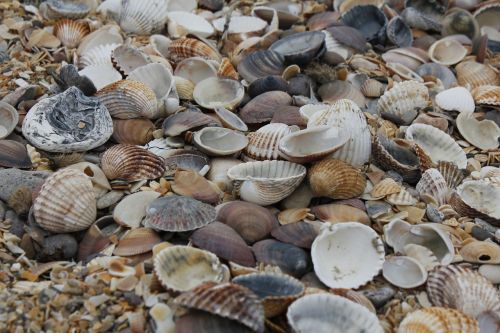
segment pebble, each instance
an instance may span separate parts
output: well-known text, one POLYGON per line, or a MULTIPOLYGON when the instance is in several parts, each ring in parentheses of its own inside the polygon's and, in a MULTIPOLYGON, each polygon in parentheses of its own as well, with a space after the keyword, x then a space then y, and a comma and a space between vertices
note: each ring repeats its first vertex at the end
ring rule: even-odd
POLYGON ((426 212, 426 217, 432 222, 439 223, 443 221, 444 219, 444 214, 438 210, 435 206, 431 205, 427 205, 426 212))
POLYGON ((487 230, 479 226, 473 226, 471 230, 471 235, 478 240, 483 241, 489 239, 493 239, 494 237, 494 235, 487 230))
POLYGON ((500 265, 485 264, 481 266, 480 265, 478 272, 491 282, 494 284, 500 284, 500 265))
POLYGON ((369 299, 373 304, 376 308, 380 308, 393 298, 395 294, 395 290, 392 288, 388 286, 379 288, 375 289, 371 289, 363 290, 360 292, 369 299))
POLYGON ((33 191, 35 189, 41 186, 45 180, 50 174, 49 172, 41 171, 27 171, 16 169, 10 168, 12 169, 6 169, 0 170, 0 179, 2 180, 0 183, 0 199, 7 202, 10 197, 18 188, 22 187, 26 187, 33 191))

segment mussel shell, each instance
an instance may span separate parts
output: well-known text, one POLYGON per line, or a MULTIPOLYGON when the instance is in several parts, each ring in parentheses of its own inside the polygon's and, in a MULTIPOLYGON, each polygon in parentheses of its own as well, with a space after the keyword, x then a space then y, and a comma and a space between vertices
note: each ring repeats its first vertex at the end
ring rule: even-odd
POLYGON ((296 64, 301 66, 305 66, 315 58, 321 54, 321 51, 324 46, 325 35, 322 32, 316 31, 310 32, 303 32, 290 35, 279 40, 272 44, 269 49, 283 55, 285 60, 287 63, 296 64))
POLYGON ((237 66, 238 73, 250 84, 255 80, 261 77, 272 75, 281 75, 281 74, 285 68, 285 59, 283 55, 277 52, 270 50, 260 50, 250 54, 243 58, 241 62, 237 66))
POLYGON ((352 27, 348 26, 339 26, 331 26, 325 30, 330 33, 334 39, 341 43, 342 45, 353 48, 358 51, 363 52, 367 51, 368 47, 367 46, 366 40, 363 34, 358 30, 352 27))
POLYGON ((365 5, 363 6, 358 6, 354 7, 342 15, 342 19, 343 23, 360 31, 366 39, 366 40, 371 41, 377 39, 380 33, 387 23, 387 19, 383 12, 377 7, 373 5, 365 5))
POLYGON ((248 93, 252 99, 253 98, 268 91, 279 91, 288 92, 288 84, 281 76, 277 75, 271 75, 263 77, 257 79, 250 84, 248 88, 248 93))
POLYGON ((278 240, 282 242, 295 245, 304 248, 310 248, 315 238, 318 234, 318 230, 311 224, 307 222, 300 221, 298 222, 282 225, 272 230, 271 235, 278 240))
POLYGON ((309 271, 311 267, 311 262, 309 254, 302 249, 293 245, 284 243, 275 240, 267 239, 255 243, 252 247, 257 262, 274 265, 277 265, 282 271, 295 277, 299 278, 309 271))
POLYGON ((0 166, 10 168, 31 168, 32 163, 28 155, 26 147, 22 144, 16 141, 10 140, 0 140, 0 166))

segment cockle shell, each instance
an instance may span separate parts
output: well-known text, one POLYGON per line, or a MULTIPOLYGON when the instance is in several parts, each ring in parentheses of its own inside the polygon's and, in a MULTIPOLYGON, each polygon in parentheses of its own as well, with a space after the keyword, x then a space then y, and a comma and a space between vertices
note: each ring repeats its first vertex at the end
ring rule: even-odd
POLYGON ((155 129, 154 123, 147 119, 115 119, 113 122, 113 126, 114 130, 112 135, 114 140, 119 143, 126 144, 143 145, 153 140, 153 132, 155 129))
POLYGON ((350 83, 349 81, 336 80, 334 81, 328 82, 320 86, 317 91, 323 102, 326 103, 332 104, 337 101, 346 100, 352 101, 361 108, 365 107, 366 103, 366 99, 358 87, 350 83))
POLYGON ((79 60, 79 67, 86 67, 96 65, 105 65, 112 66, 111 57, 113 50, 117 48, 121 44, 113 43, 107 44, 101 44, 88 49, 81 56, 79 60))
POLYGON ((474 241, 463 246, 460 250, 460 254, 464 260, 464 261, 473 263, 488 264, 500 264, 500 246, 493 242, 485 241, 474 241))
POLYGON ((430 195, 437 201, 439 205, 443 205, 447 202, 449 190, 446 180, 438 170, 433 168, 431 168, 426 170, 423 174, 419 182, 417 183, 416 188, 420 195, 424 195, 425 194, 430 195))
POLYGON ((6 102, 0 101, 0 139, 3 139, 10 135, 13 132, 17 125, 19 120, 19 115, 16 109, 12 106, 6 102))
POLYGON ((56 22, 53 33, 57 37, 61 40, 62 44, 69 48, 73 48, 77 47, 80 42, 90 31, 88 25, 82 22, 79 22, 67 19, 63 19, 56 22))
POLYGON ((183 11, 168 11, 168 29, 169 35, 173 38, 179 38, 184 36, 188 34, 193 34, 205 38, 211 36, 215 31, 213 26, 204 18, 202 16, 183 11))
POLYGON ((469 112, 469 113, 474 112, 475 108, 474 100, 470 92, 466 88, 462 87, 455 87, 443 91, 437 94, 435 98, 436 104, 441 108, 448 111, 469 112))
POLYGON ((500 87, 491 85, 484 85, 477 87, 472 90, 472 94, 476 103, 479 104, 496 105, 500 105, 500 87))
POLYGON ((464 86, 468 86, 472 89, 484 85, 500 85, 500 77, 494 69, 488 65, 480 63, 473 61, 465 61, 460 63, 455 67, 457 74, 457 80, 459 85, 464 86))
POLYGON ((218 120, 211 117, 200 112, 192 111, 184 111, 172 115, 165 119, 162 125, 165 135, 170 137, 173 136, 177 136, 189 130, 200 127, 205 126, 221 126, 218 120))
POLYGON ((36 221, 42 228, 55 233, 64 233, 84 230, 90 226, 96 220, 96 200, 91 180, 83 172, 72 169, 63 169, 54 173, 46 179, 40 191, 33 204, 33 210, 36 221))
POLYGON ((271 123, 263 126, 256 131, 248 134, 247 136, 249 141, 243 153, 248 159, 255 160, 274 160, 280 158, 279 147, 280 141, 287 135, 293 132, 294 128, 284 124, 278 123, 271 123))
POLYGON ((220 60, 221 56, 216 49, 200 40, 193 38, 180 38, 173 41, 169 46, 169 56, 173 61, 178 62, 185 59, 198 56, 199 57, 216 60, 220 60))
POLYGON ((378 183, 374 186, 373 187, 370 193, 370 194, 375 200, 381 199, 388 195, 399 193, 402 189, 402 188, 394 179, 390 178, 385 178, 378 183))
POLYGON ((71 87, 65 91, 55 96, 43 99, 34 105, 25 117, 22 130, 25 137, 31 144, 40 149, 52 152, 65 152, 86 151, 100 146, 110 138, 113 131, 113 124, 107 108, 96 97, 86 97, 77 87, 71 87))
POLYGON ((432 44, 428 51, 429 57, 433 62, 443 65, 447 66, 454 65, 460 62, 467 54, 467 50, 462 44, 455 40, 449 39, 441 39, 432 44))
POLYGON ((387 23, 387 19, 382 10, 380 10, 377 6, 371 5, 354 6, 353 8, 342 14, 342 22, 346 25, 354 28, 360 31, 369 42, 377 42, 378 37, 379 38, 385 39, 385 27, 387 23))
POLYGON ((476 119, 473 113, 460 113, 456 119, 456 125, 461 135, 469 142, 475 146, 483 150, 493 150, 499 147, 498 139, 500 136, 500 128, 494 121, 485 119, 480 121, 476 119))
POLYGON ((194 100, 201 106, 208 109, 213 109, 217 107, 223 107, 228 109, 232 109, 238 105, 242 100, 244 96, 244 87, 239 81, 227 78, 211 77, 196 84, 193 93, 194 100))
POLYGON ((316 31, 308 31, 292 34, 280 39, 272 44, 268 49, 283 55, 286 62, 299 65, 304 66, 317 57, 324 45, 325 36, 322 32, 316 31))
POLYGON ((311 248, 311 255, 316 274, 321 281, 331 288, 356 288, 370 281, 378 274, 382 267, 385 253, 383 243, 375 231, 369 227, 357 222, 346 222, 333 225, 329 223, 325 224, 320 234, 314 241, 311 248))
POLYGON ((385 259, 382 270, 384 278, 392 284, 400 288, 415 288, 425 283, 427 279, 427 271, 418 261, 413 258, 406 256, 393 256, 385 259))
POLYGON ((408 313, 404 318, 400 324, 397 333, 416 333, 431 332, 435 333, 458 332, 478 333, 479 329, 477 320, 464 314, 461 312, 453 309, 438 307, 429 307, 408 313))
POLYGON ((500 200, 500 187, 485 181, 479 180, 469 180, 462 183, 451 196, 450 203, 453 207, 460 215, 464 216, 478 217, 487 221, 495 225, 500 225, 500 205, 498 205, 498 200, 500 200))
POLYGON ((195 146, 203 152, 211 156, 220 156, 236 154, 247 146, 249 141, 247 137, 240 133, 230 129, 218 127, 206 127, 193 134, 193 142, 195 146))
POLYGON ((107 24, 92 32, 83 38, 79 45, 77 50, 77 54, 81 56, 91 49, 97 46, 101 45, 110 44, 114 44, 117 46, 123 43, 123 38, 121 35, 121 30, 119 26, 115 24, 107 24))
POLYGON ((385 85, 379 81, 372 79, 368 79, 362 84, 361 88, 361 92, 367 97, 379 97, 384 93, 385 89, 385 85))

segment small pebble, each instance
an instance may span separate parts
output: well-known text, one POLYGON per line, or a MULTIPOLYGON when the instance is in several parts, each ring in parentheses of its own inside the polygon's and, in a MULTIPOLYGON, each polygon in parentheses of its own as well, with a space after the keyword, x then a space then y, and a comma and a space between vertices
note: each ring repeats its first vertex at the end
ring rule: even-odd
POLYGON ((375 289, 371 289, 363 290, 360 292, 369 299, 377 309, 381 307, 393 298, 395 294, 395 290, 393 288, 386 286, 388 287, 383 287, 375 289))
POLYGON ((435 206, 431 205, 427 205, 426 212, 426 217, 432 222, 439 223, 443 221, 444 219, 444 214, 438 210, 435 206))
POLYGON ((471 235, 478 240, 483 241, 488 239, 492 239, 494 236, 494 235, 483 228, 478 226, 474 226, 471 230, 471 235))

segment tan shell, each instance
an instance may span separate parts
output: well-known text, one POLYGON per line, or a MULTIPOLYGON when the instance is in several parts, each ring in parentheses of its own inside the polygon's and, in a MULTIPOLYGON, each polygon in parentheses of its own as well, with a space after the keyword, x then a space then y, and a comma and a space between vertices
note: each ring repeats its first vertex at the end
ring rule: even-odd
POLYGON ((139 192, 133 193, 123 198, 116 206, 113 211, 113 218, 117 224, 131 228, 138 228, 146 215, 146 208, 161 195, 159 192, 153 191, 143 191, 139 192))
POLYGON ((457 77, 457 81, 459 85, 463 86, 467 86, 471 89, 484 85, 500 85, 500 77, 493 68, 488 65, 472 61, 466 61, 461 63, 456 66, 457 77))
POLYGON ((477 87, 472 90, 472 94, 474 98, 474 100, 477 104, 500 105, 500 87, 491 85, 484 85, 477 87))
POLYGON ((0 101, 0 139, 5 138, 13 132, 18 123, 19 119, 19 115, 16 109, 12 106, 6 102, 0 101))
POLYGON ((62 19, 57 21, 54 27, 53 33, 61 42, 65 46, 69 48, 76 48, 80 42, 86 35, 90 33, 90 30, 87 24, 83 22, 75 21, 68 19, 62 19))
POLYGON ((373 198, 379 199, 383 198, 388 195, 393 194, 399 193, 400 192, 402 188, 394 179, 390 178, 385 178, 374 186, 370 193, 373 198))
POLYGON ((432 44, 428 51, 429 58, 434 62, 443 65, 448 66, 456 64, 462 60, 467 54, 467 50, 462 44, 455 40, 451 39, 442 39, 437 41, 432 44))
POLYGON ((176 90, 181 100, 192 100, 193 98, 193 93, 195 85, 189 80, 179 76, 174 76, 175 86, 176 86, 176 90))
POLYGON ((172 190, 177 194, 184 196, 188 196, 203 202, 211 204, 218 204, 224 194, 217 187, 210 183, 202 176, 193 170, 187 170, 177 169, 172 186, 172 190))
POLYGON ((485 120, 480 121, 476 119, 473 113, 460 113, 456 119, 456 125, 462 136, 469 142, 475 146, 483 150, 493 150, 499 147, 498 139, 500 136, 500 128, 494 121, 485 119, 485 120))
POLYGON ((310 169, 308 175, 308 179, 313 193, 317 196, 325 196, 337 199, 347 199, 356 197, 363 193, 366 185, 366 180, 364 176, 360 171, 348 164, 342 161, 334 159, 325 159, 314 164, 310 169))
POLYGON ((251 160, 274 160, 280 158, 279 145, 282 138, 291 133, 292 133, 294 128, 285 124, 277 123, 272 123, 261 127, 256 132, 250 133, 247 136, 249 140, 247 147, 243 150, 243 154, 251 160))
POLYGON ((303 220, 310 216, 309 211, 310 213, 310 208, 292 208, 281 211, 278 215, 278 220, 281 225, 287 225, 285 224, 295 223, 303 220))
POLYGON ((453 162, 440 161, 437 166, 437 168, 441 174, 445 179, 447 184, 450 189, 455 189, 459 185, 460 185, 465 177, 465 170, 459 169, 453 162))
POLYGON ((367 97, 379 97, 384 93, 385 89, 385 85, 379 81, 372 79, 367 79, 361 86, 361 92, 367 97))
POLYGON ((366 225, 370 225, 370 219, 366 213, 362 210, 358 208, 352 206, 341 204, 327 204, 323 205, 312 207, 311 212, 319 219, 325 222, 335 223, 352 221, 361 223, 366 225))
POLYGON ((113 132, 112 136, 115 141, 119 143, 124 144, 143 145, 153 140, 153 131, 155 130, 155 126, 153 122, 148 119, 113 119, 113 132))
POLYGON ((239 76, 238 73, 230 61, 227 57, 223 57, 221 61, 220 65, 218 69, 217 75, 221 77, 227 77, 236 80, 238 80, 239 76))
POLYGON ((402 206, 414 205, 419 201, 411 195, 408 191, 403 188, 399 193, 397 193, 391 194, 386 197, 386 201, 393 205, 404 205, 402 206))
POLYGON ((419 193, 421 195, 425 194, 430 195, 437 201, 440 206, 447 202, 449 189, 447 183, 445 179, 437 169, 431 168, 425 171, 416 186, 416 189, 419 193))
POLYGON ((214 48, 203 42, 197 39, 193 38, 181 38, 171 42, 169 46, 169 56, 174 62, 178 62, 184 59, 193 57, 197 56, 210 59, 216 60, 220 60, 220 54, 214 48))
POLYGON ((427 332, 438 333, 457 332, 478 333, 479 331, 478 321, 466 315, 459 311, 452 309, 440 307, 430 307, 408 313, 399 326, 397 333, 422 333, 427 332))
POLYGON ((460 254, 464 261, 473 263, 488 264, 500 264, 500 246, 495 243, 486 241, 476 241, 467 244, 460 249, 460 254))
POLYGON ((132 256, 145 253, 151 251, 155 245, 160 243, 163 241, 158 234, 154 230, 147 228, 138 228, 129 231, 125 236, 121 238, 114 250, 112 254, 119 256, 132 256))
POLYGON ((83 172, 72 169, 63 169, 54 173, 47 178, 33 204, 34 217, 39 225, 45 229, 55 233, 62 233, 78 231, 87 229, 96 219, 96 200, 91 180, 83 172))
POLYGON ((108 179, 123 179, 129 181, 133 181, 147 179, 154 179, 162 176, 165 171, 164 159, 142 148, 132 145, 120 144, 112 147, 107 150, 102 157, 101 166, 108 179))

